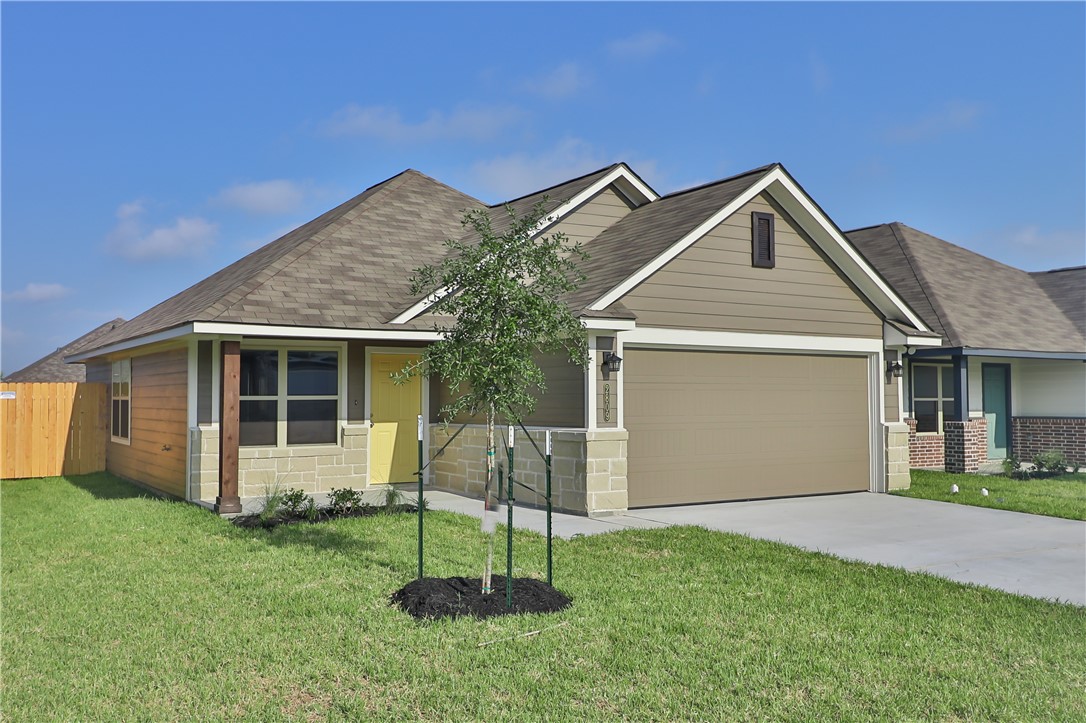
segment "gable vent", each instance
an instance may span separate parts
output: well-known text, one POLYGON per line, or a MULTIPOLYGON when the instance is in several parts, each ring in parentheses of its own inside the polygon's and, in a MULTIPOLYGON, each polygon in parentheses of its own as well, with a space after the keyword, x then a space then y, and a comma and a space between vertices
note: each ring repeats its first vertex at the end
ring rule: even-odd
POLYGON ((774 230, 774 218, 773 214, 757 212, 752 212, 752 263, 753 267, 770 268, 775 267, 774 230))

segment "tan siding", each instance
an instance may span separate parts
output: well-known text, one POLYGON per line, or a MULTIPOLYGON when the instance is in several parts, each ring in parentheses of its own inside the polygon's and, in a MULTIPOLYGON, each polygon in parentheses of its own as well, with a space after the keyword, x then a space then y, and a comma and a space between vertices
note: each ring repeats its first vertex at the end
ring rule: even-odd
MULTIPOLYGON (((547 391, 538 400, 535 412, 523 421, 525 425, 576 428, 584 428, 584 371, 559 355, 538 356, 536 360, 546 376, 547 391)), ((441 408, 452 401, 454 396, 445 384, 433 379, 431 383, 430 400, 431 422, 444 421, 440 414, 441 408)), ((450 423, 484 423, 486 418, 480 415, 475 418, 460 414, 450 423)))
POLYGON ((898 387, 900 380, 892 376, 890 383, 884 384, 884 396, 885 422, 900 422, 898 410, 898 387))
POLYGON ((632 209, 627 201, 611 187, 610 185, 578 209, 564 217, 549 233, 563 232, 571 242, 578 242, 586 245, 604 230, 625 216, 632 209))
POLYGON ((867 305, 808 239, 776 205, 762 194, 738 211, 624 297, 621 301, 638 316, 638 326, 859 337, 882 337, 881 318, 867 305), (775 214, 776 268, 768 269, 751 267, 751 214, 756 211, 775 214))
POLYGON ((131 443, 127 445, 114 442, 109 443, 107 466, 109 471, 178 497, 185 497, 185 458, 187 443, 187 349, 178 349, 132 358, 131 413, 131 443))
POLYGON ((94 361, 85 363, 86 371, 86 381, 89 382, 110 384, 112 380, 111 377, 111 364, 107 361, 94 361))

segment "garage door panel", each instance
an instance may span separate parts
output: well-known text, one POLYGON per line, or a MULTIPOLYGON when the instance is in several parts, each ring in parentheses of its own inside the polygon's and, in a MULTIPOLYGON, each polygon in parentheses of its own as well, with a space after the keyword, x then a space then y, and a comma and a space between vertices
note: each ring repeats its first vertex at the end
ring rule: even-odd
POLYGON ((864 490, 868 489, 869 455, 867 361, 861 357, 751 354, 627 349, 625 367, 626 426, 629 432, 628 475, 630 506, 644 506, 864 490))

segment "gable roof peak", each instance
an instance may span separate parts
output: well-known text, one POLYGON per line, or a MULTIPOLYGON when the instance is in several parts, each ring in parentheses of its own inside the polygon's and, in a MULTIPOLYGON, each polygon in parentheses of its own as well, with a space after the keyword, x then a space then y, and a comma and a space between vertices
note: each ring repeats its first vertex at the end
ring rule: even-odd
POLYGON ((611 171, 620 166, 625 167, 629 170, 625 163, 617 162, 583 174, 579 176, 561 181, 544 188, 526 193, 511 199, 487 206, 492 209, 514 204, 525 199, 532 197, 540 197, 555 189, 573 184, 591 177, 604 175, 606 173, 611 171))

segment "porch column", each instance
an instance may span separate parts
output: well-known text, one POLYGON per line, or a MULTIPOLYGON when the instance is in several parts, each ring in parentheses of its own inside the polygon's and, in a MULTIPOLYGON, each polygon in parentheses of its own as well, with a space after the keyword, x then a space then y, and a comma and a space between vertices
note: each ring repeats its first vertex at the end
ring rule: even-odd
POLYGON ((240 341, 222 341, 221 345, 221 393, 219 422, 220 426, 219 445, 219 492, 215 504, 215 512, 222 514, 240 513, 242 509, 238 491, 239 423, 240 370, 240 341))
POLYGON ((953 384, 954 402, 954 409, 953 420, 961 422, 969 421, 968 386, 968 358, 960 354, 952 356, 954 380, 953 384))

